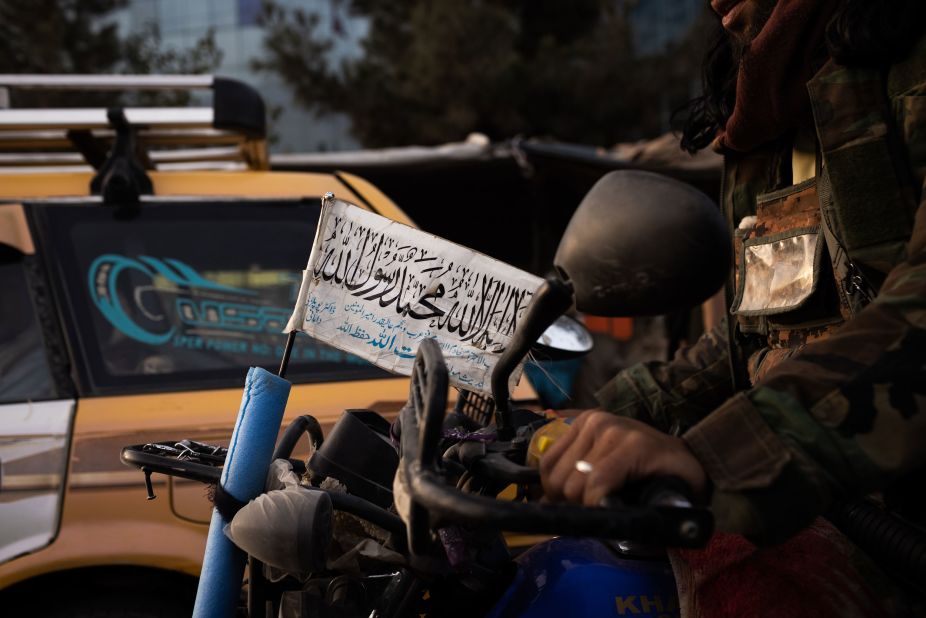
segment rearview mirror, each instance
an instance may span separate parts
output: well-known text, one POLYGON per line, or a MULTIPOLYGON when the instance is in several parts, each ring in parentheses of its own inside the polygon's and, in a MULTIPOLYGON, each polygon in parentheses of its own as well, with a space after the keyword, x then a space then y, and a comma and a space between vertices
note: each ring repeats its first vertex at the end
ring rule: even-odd
POLYGON ((721 287, 729 272, 732 248, 726 224, 716 204, 706 195, 689 185, 655 173, 625 170, 609 173, 596 183, 576 210, 561 240, 554 261, 558 273, 573 289, 578 311, 603 316, 657 315, 695 306, 710 297, 721 287))
POLYGON ((585 313, 604 316, 656 315, 693 307, 713 295, 722 285, 730 271, 732 246, 727 227, 719 209, 710 198, 688 185, 668 177, 648 172, 622 170, 607 174, 594 185, 575 212, 561 240, 554 261, 558 276, 548 278, 538 290, 492 374, 492 391, 496 406, 496 424, 500 437, 510 438, 508 378, 532 345, 560 315, 572 306, 585 313))

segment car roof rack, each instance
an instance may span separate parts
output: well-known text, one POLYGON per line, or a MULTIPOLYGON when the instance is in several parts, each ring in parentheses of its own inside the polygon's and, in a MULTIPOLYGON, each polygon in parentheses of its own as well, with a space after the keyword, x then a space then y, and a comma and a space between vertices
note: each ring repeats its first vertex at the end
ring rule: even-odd
MULTIPOLYGON (((128 107, 118 108, 133 131, 137 150, 146 169, 242 167, 259 170, 270 169, 266 141, 266 113, 263 99, 255 89, 239 80, 208 75, 0 75, 0 107, 9 100, 9 90, 48 90, 94 92, 106 91, 195 90, 212 90, 212 107, 128 107)), ((89 165, 98 171, 113 148, 117 132, 112 120, 114 110, 105 108, 21 108, 17 109, 0 109, 0 170, 89 165)))

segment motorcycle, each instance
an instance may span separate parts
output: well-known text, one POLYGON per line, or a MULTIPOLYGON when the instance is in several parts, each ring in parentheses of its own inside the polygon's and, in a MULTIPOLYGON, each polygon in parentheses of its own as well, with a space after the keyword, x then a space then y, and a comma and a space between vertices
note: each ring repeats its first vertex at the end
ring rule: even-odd
MULTIPOLYGON (((539 289, 492 373, 492 398, 460 390, 455 407, 448 412, 449 375, 437 342, 425 338, 417 349, 407 403, 392 423, 370 410, 347 410, 326 438, 313 417, 301 416, 285 430, 274 451, 265 493, 246 505, 229 503, 219 478, 228 450, 184 440, 125 447, 121 459, 144 470, 151 495, 150 474, 155 471, 216 485, 216 506, 230 523, 224 533, 248 555, 247 616, 377 617, 486 615, 495 618, 610 615, 678 616, 679 605, 665 547, 702 547, 713 533, 712 513, 693 504, 688 488, 678 479, 656 479, 611 497, 596 508, 542 502, 537 460, 565 424, 549 415, 511 405, 508 378, 538 340, 550 342, 549 332, 577 331, 552 325, 571 307, 598 315, 659 314, 696 304, 718 290, 728 272, 731 243, 718 209, 706 196, 688 186, 655 174, 625 171, 608 174, 584 198, 565 233, 556 256, 555 271, 539 289), (518 554, 507 545, 505 532, 554 536, 518 554), (315 449, 306 462, 291 458, 295 443, 306 433, 315 449)), ((564 348, 583 347, 572 340, 564 348)))

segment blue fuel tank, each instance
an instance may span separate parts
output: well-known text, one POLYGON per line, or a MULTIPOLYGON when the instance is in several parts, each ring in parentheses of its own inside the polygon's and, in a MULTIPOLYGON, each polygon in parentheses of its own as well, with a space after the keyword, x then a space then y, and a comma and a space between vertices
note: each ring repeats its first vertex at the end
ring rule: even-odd
POLYGON ((680 614, 675 582, 671 566, 665 557, 660 559, 627 557, 602 542, 590 539, 556 538, 533 547, 518 558, 518 570, 511 585, 489 614, 488 618, 541 618, 568 617, 572 618, 622 616, 638 618, 678 618, 680 614))

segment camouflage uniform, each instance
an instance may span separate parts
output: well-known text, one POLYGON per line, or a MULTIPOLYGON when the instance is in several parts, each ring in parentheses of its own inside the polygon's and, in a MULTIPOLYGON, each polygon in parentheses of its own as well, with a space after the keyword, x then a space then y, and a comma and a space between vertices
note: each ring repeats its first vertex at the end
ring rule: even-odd
MULTIPOLYGON (((819 162, 815 200, 823 214, 820 239, 827 249, 813 296, 819 297, 784 315, 732 315, 734 345, 729 346, 726 326, 718 327, 669 363, 638 364, 619 374, 597 394, 606 409, 679 431, 705 468, 713 484, 712 505, 721 530, 742 533, 759 542, 774 542, 797 532, 836 499, 886 488, 903 475, 920 475, 926 465, 926 208, 920 207, 926 167, 926 42, 921 41, 908 60, 893 66, 886 77, 877 71, 849 70, 829 62, 808 85, 813 105, 819 162), (738 392, 731 377, 731 367, 748 366, 749 384, 738 392)), ((725 160, 723 208, 733 230, 744 217, 756 215, 759 195, 791 185, 790 139, 744 155, 728 155, 725 160)), ((738 233, 738 256, 743 256, 743 234, 738 233)), ((741 284, 741 259, 733 286, 741 284)), ((753 228, 746 236, 773 231, 753 228)))

